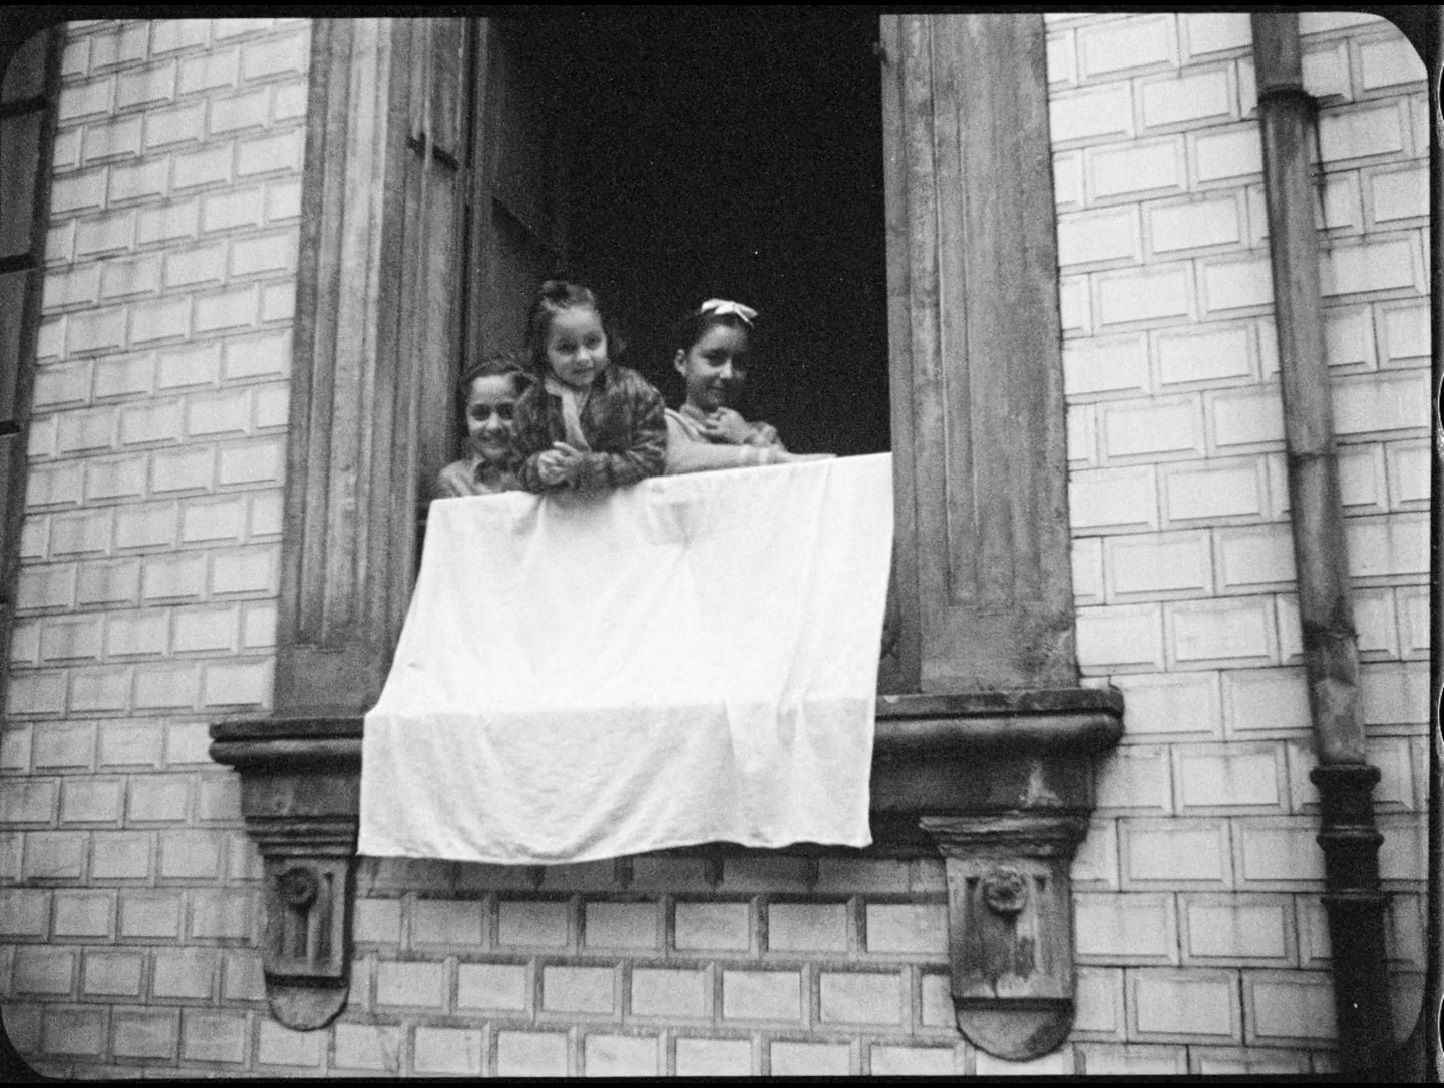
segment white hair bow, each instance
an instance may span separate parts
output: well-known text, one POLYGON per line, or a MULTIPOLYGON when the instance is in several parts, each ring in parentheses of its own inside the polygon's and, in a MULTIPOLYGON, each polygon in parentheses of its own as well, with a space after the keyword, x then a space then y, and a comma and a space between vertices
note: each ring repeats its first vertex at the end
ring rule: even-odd
POLYGON ((700 305, 700 313, 704 314, 729 315, 735 315, 747 324, 751 324, 757 316, 757 311, 743 304, 733 301, 713 298, 706 301, 700 305))

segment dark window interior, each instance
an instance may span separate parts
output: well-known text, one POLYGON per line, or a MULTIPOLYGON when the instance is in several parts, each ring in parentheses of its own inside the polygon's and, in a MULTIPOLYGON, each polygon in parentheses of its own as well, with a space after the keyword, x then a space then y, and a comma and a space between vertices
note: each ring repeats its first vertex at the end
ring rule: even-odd
POLYGON ((711 295, 748 302, 762 314, 743 414, 775 423, 791 449, 857 454, 889 449, 881 106, 875 8, 745 8, 667 7, 568 11, 517 20, 518 37, 558 81, 566 167, 568 271, 602 291, 632 342, 627 361, 655 382, 674 406, 682 392, 664 346, 666 328, 677 315, 711 295))

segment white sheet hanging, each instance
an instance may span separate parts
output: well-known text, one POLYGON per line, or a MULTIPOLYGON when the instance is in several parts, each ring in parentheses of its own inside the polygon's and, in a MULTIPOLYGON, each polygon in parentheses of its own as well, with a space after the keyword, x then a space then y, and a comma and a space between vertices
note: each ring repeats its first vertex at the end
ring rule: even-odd
POLYGON ((801 841, 866 846, 876 673, 892 537, 890 454, 654 478, 607 494, 540 498, 523 493, 438 500, 431 505, 421 570, 381 700, 365 718, 358 852, 519 865, 587 861, 717 840, 771 848, 801 841))

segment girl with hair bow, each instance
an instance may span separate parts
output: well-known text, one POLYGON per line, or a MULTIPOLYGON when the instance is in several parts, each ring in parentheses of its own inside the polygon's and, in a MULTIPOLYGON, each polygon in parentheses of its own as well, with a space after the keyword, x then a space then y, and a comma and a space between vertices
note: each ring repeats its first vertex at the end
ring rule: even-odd
POLYGON ((736 301, 712 298, 706 301, 674 325, 669 346, 675 350, 672 365, 682 377, 685 390, 683 403, 678 410, 667 409, 667 444, 666 473, 673 474, 707 469, 763 465, 823 458, 831 454, 793 454, 786 449, 773 425, 748 421, 730 405, 745 379, 757 311, 736 301))

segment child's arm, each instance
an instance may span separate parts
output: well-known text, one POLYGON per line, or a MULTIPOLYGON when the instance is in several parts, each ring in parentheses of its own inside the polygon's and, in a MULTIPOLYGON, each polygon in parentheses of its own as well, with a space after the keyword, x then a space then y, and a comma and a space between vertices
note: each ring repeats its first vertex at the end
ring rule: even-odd
POLYGON ((785 451, 785 447, 776 428, 770 424, 758 421, 750 424, 751 431, 745 441, 749 446, 774 448, 785 451))
POLYGON ((776 428, 766 422, 749 422, 735 409, 723 407, 714 411, 700 427, 711 442, 760 447, 772 447, 784 449, 776 428))
POLYGON ((678 421, 668 416, 667 421, 666 474, 676 474, 714 469, 755 466, 777 463, 778 459, 773 447, 712 443, 691 439, 678 421))
POLYGON ((618 393, 627 402, 619 407, 628 432, 626 448, 618 452, 588 452, 579 455, 572 481, 574 487, 583 490, 593 490, 631 485, 649 477, 661 474, 665 466, 667 425, 663 398, 651 384, 635 373, 625 373, 618 393))
POLYGON ((551 449, 552 440, 547 425, 545 400, 535 393, 535 386, 520 397, 515 405, 512 439, 513 459, 517 461, 516 480, 523 490, 532 493, 542 493, 556 486, 543 480, 540 468, 542 455, 551 449))

